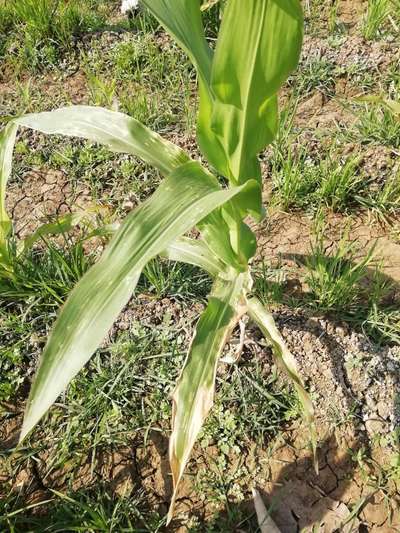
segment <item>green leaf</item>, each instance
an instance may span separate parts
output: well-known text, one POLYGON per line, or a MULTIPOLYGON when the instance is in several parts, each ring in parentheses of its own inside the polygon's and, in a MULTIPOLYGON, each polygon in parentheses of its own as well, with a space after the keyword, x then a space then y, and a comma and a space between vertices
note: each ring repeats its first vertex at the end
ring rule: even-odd
POLYGON ((178 147, 152 131, 136 120, 124 114, 97 107, 85 106, 71 106, 48 112, 26 115, 15 120, 13 123, 49 134, 54 134, 79 137, 105 145, 112 151, 132 154, 160 170, 164 175, 168 175, 176 168, 190 160, 186 153, 178 147))
POLYGON ((199 97, 200 99, 197 126, 197 141, 202 152, 213 168, 222 176, 229 177, 230 175, 229 163, 222 143, 220 139, 213 130, 211 121, 212 119, 214 100, 210 86, 200 78, 199 81, 199 97))
POLYGON ((275 137, 277 126, 277 101, 276 94, 288 75, 297 65, 301 48, 303 23, 301 7, 298 0, 228 0, 225 10, 212 66, 211 81, 212 91, 215 97, 212 116, 212 129, 218 136, 224 148, 230 166, 229 179, 241 183, 250 178, 260 179, 260 167, 256 156, 275 137))
POLYGON ((211 128, 211 121, 213 98, 210 85, 211 67, 213 53, 205 38, 199 0, 144 0, 142 1, 188 55, 197 71, 199 79, 199 90, 200 100, 197 131, 197 137, 200 148, 210 163, 221 175, 228 176, 228 165, 224 150, 220 141, 211 128))
POLYGON ((63 308, 46 345, 29 398, 21 436, 21 440, 27 435, 94 352, 133 293, 142 269, 148 261, 163 251, 178 237, 190 229, 204 216, 246 189, 247 186, 222 190, 218 186, 215 179, 196 162, 190 162, 178 168, 162 183, 153 196, 128 215, 113 237, 99 261, 83 277, 72 292, 63 308))
POLYGON ((211 67, 212 52, 205 38, 200 8, 199 0, 142 0, 142 2, 151 12, 174 38, 177 42, 188 55, 193 64, 196 68, 200 77, 207 83, 209 83, 211 67))
POLYGON ((214 277, 226 267, 210 250, 202 240, 196 240, 185 237, 180 237, 173 242, 162 252, 162 256, 172 261, 178 261, 194 265, 200 267, 214 277))
POLYGON ((247 264, 245 265, 241 264, 238 255, 233 249, 230 237, 230 229, 223 217, 221 209, 217 209, 211 213, 197 225, 205 242, 211 253, 215 254, 222 261, 227 265, 231 266, 239 271, 243 271, 247 269, 247 264))
POLYGON ((173 395, 172 434, 170 438, 170 460, 174 484, 174 491, 167 522, 171 520, 180 481, 194 444, 202 425, 212 406, 215 386, 215 379, 218 360, 227 341, 233 329, 246 310, 246 302, 245 295, 249 281, 248 274, 238 274, 233 271, 230 279, 217 278, 214 284, 207 307, 199 320, 191 347, 173 395))
POLYGON ((248 226, 242 222, 242 217, 250 213, 253 217, 258 218, 258 213, 262 210, 261 201, 261 192, 259 184, 255 181, 251 181, 252 185, 248 187, 240 196, 227 203, 220 209, 214 211, 199 223, 198 226, 207 245, 213 253, 228 265, 239 271, 245 271, 248 267, 248 261, 254 254, 256 250, 256 242, 255 237, 248 226))
POLYGON ((291 380, 299 396, 304 411, 305 419, 310 431, 311 443, 313 449, 315 469, 318 471, 318 465, 316 455, 317 436, 315 426, 313 405, 300 376, 298 372, 296 361, 292 354, 287 347, 275 324, 273 317, 263 306, 259 300, 255 298, 251 298, 248 302, 248 312, 250 316, 259 327, 270 344, 271 344, 274 356, 278 364, 291 380))
POLYGON ((10 233, 12 226, 12 224, 6 210, 6 187, 11 174, 12 164, 12 158, 15 141, 16 138, 17 128, 14 124, 9 123, 0 134, 0 264, 5 267, 9 264, 9 260, 8 243, 7 239, 10 233))

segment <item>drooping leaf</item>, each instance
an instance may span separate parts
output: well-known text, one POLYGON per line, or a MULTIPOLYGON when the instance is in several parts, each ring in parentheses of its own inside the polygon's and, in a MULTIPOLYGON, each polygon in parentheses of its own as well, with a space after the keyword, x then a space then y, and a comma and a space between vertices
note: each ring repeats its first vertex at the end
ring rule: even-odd
POLYGON ((177 261, 187 263, 202 268, 212 276, 215 276, 227 267, 210 250, 202 240, 196 240, 185 237, 180 237, 174 241, 162 252, 162 256, 172 261, 177 261))
POLYGON ((239 275, 233 272, 230 279, 217 278, 210 294, 208 304, 198 323, 191 347, 173 395, 172 434, 170 438, 170 460, 174 484, 174 491, 167 522, 171 520, 175 501, 177 496, 179 484, 192 449, 201 427, 213 404, 216 371, 218 360, 227 341, 233 329, 246 310, 245 292, 249 281, 247 272, 239 275))
POLYGON ((301 48, 303 24, 301 6, 299 0, 228 0, 225 10, 212 66, 211 85, 214 98, 212 120, 212 129, 219 137, 229 161, 230 173, 228 177, 237 182, 242 182, 249 178, 260 179, 260 170, 256 155, 275 137, 277 125, 277 101, 276 94, 288 75, 297 65, 301 48))
POLYGON ((112 151, 132 154, 160 170, 164 175, 168 175, 176 168, 190 160, 187 154, 177 146, 163 138, 136 120, 124 114, 97 107, 87 106, 71 106, 48 112, 26 115, 15 120, 14 123, 23 126, 48 134, 54 134, 79 137, 105 145, 112 151))
POLYGON ((246 190, 247 186, 221 190, 218 186, 215 179, 196 162, 190 162, 178 168, 167 178, 150 198, 127 216, 124 222, 116 232, 99 261, 83 277, 72 292, 63 308, 46 345, 30 394, 21 435, 21 440, 31 430, 94 352, 133 293, 141 271, 147 262, 167 248, 170 243, 190 229, 204 216, 239 193, 246 190))
POLYGON ((316 455, 316 450, 317 440, 314 417, 314 409, 310 398, 305 388, 297 368, 297 364, 294 357, 287 347, 280 333, 277 328, 272 315, 268 312, 257 298, 252 298, 248 300, 248 313, 261 330, 265 337, 271 345, 274 357, 281 368, 292 381, 297 392, 303 408, 306 422, 310 430, 311 441, 314 457, 314 463, 316 471, 318 471, 318 465, 316 455))
POLYGON ((15 141, 16 138, 17 128, 14 124, 9 123, 0 134, 0 264, 6 268, 9 262, 9 257, 7 239, 12 227, 12 224, 6 210, 6 187, 11 174, 12 164, 12 158, 15 141))

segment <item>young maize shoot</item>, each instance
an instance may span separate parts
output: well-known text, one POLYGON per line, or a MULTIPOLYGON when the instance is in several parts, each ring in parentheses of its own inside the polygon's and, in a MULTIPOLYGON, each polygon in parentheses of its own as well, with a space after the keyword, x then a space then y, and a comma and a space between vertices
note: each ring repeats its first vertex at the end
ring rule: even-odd
POLYGON ((153 195, 129 214, 114 234, 100 259, 79 281, 61 311, 42 355, 30 393, 21 434, 21 440, 30 432, 99 346, 118 315, 131 297, 143 268, 157 255, 197 265, 210 273, 214 280, 207 307, 199 320, 193 340, 174 393, 170 457, 174 489, 168 520, 171 520, 181 478, 202 425, 212 406, 218 361, 233 330, 246 312, 256 322, 269 342, 278 362, 292 380, 302 402, 314 443, 312 405, 297 371, 295 361, 277 330, 272 317, 251 294, 252 282, 249 264, 256 251, 256 238, 244 220, 249 216, 258 221, 264 214, 261 197, 261 173, 258 155, 275 137, 278 123, 277 92, 298 62, 303 37, 303 19, 299 0, 229 0, 225 2, 220 32, 214 51, 208 44, 203 29, 200 0, 141 0, 144 4, 186 52, 197 70, 200 102, 197 129, 198 144, 215 174, 204 168, 179 148, 127 115, 95 107, 75 106, 50 112, 22 116, 10 122, 0 135, 0 251, 2 263, 7 263, 7 239, 12 226, 5 208, 5 189, 11 170, 12 153, 18 127, 30 128, 44 133, 79 137, 102 144, 111 150, 135 155, 161 172, 166 178, 153 195), (183 235, 196 226, 201 233, 197 241, 183 235), (223 188, 217 178, 218 174, 225 177, 229 185, 223 188))

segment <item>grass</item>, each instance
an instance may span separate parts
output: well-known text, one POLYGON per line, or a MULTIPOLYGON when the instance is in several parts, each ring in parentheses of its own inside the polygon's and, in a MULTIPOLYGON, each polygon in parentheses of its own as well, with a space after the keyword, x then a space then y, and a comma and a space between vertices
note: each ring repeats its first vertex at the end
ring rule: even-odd
POLYGON ((48 324, 53 321, 55 311, 63 302, 73 287, 92 262, 91 256, 84 253, 82 241, 73 243, 66 235, 64 245, 45 241, 44 246, 32 250, 17 257, 12 257, 13 271, 11 275, 3 270, 0 271, 0 334, 1 338, 0 359, 0 366, 2 378, 0 385, 0 401, 10 401, 19 390, 25 379, 26 369, 30 356, 37 356, 38 350, 47 334, 48 324))
POLYGON ((143 272, 143 285, 139 286, 139 290, 143 290, 157 298, 172 297, 177 299, 190 300, 204 300, 210 290, 211 281, 207 275, 199 269, 186 264, 169 262, 155 259, 147 264, 143 272))
POLYGON ((354 123, 344 128, 337 128, 332 142, 326 138, 327 132, 318 132, 314 141, 317 148, 310 151, 307 142, 309 131, 307 127, 300 127, 295 123, 300 97, 291 98, 284 108, 281 117, 280 133, 275 141, 268 163, 272 182, 272 205, 285 211, 302 210, 312 214, 318 213, 322 209, 329 211, 347 214, 366 210, 382 221, 387 221, 398 214, 400 203, 399 189, 400 183, 398 170, 396 165, 385 171, 385 176, 370 175, 367 164, 369 156, 364 159, 362 151, 366 148, 375 148, 378 155, 382 146, 395 152, 399 147, 400 121, 390 110, 378 105, 364 104, 352 109, 357 119, 354 123), (351 154, 342 155, 343 147, 351 147, 351 154), (303 134, 305 141, 301 141, 303 134))
POLYGON ((283 155, 279 153, 273 163, 272 173, 273 179, 273 201, 284 210, 297 208, 315 212, 323 206, 335 212, 345 212, 360 203, 359 199, 366 190, 366 184, 359 172, 360 157, 355 156, 340 160, 333 156, 327 157, 319 161, 311 160, 305 149, 301 149, 300 153, 283 155))
POLYGON ((357 120, 353 128, 349 133, 351 138, 365 144, 372 144, 391 147, 397 149, 400 147, 400 122, 392 112, 384 107, 365 105, 361 111, 356 112, 357 120))
POLYGON ((19 70, 26 68, 32 71, 40 70, 56 64, 65 53, 72 50, 76 41, 85 33, 103 28, 105 24, 105 14, 100 7, 101 3, 97 0, 90 0, 83 5, 76 0, 68 2, 62 2, 58 0, 16 0, 12 2, 0 2, 0 52, 4 57, 8 51, 12 52, 7 58, 8 63, 19 70))
POLYGON ((290 84, 296 94, 305 97, 311 94, 316 90, 320 91, 328 96, 332 96, 335 91, 335 74, 336 66, 331 62, 322 58, 314 58, 305 61, 301 66, 298 73, 291 79, 290 84))
MULTIPOLYGON (((323 225, 316 228, 310 255, 305 260, 306 274, 305 281, 310 292, 308 297, 312 305, 323 311, 334 311, 339 315, 345 312, 356 312, 362 303, 363 297, 373 293, 368 286, 361 290, 362 285, 366 280, 369 270, 373 266, 374 256, 374 248, 369 249, 362 259, 356 258, 359 251, 356 247, 356 243, 349 240, 348 232, 342 235, 333 252, 328 254, 326 250, 326 241, 324 235, 325 230, 323 225)), ((376 299, 380 300, 383 294, 377 294, 376 299)))
POLYGON ((255 294, 268 306, 281 305, 302 309, 306 312, 318 312, 348 323, 355 328, 364 331, 372 341, 381 344, 386 343, 398 345, 400 340, 400 315, 397 304, 391 300, 395 287, 391 279, 384 275, 374 246, 366 250, 361 250, 356 240, 351 239, 349 231, 345 231, 333 245, 325 236, 326 229, 320 212, 316 218, 313 230, 313 237, 309 254, 298 258, 302 271, 296 271, 296 275, 301 277, 302 293, 291 294, 286 290, 287 280, 291 278, 290 272, 279 265, 272 267, 263 262, 255 266, 254 271, 255 282, 254 287, 255 294))
MULTIPOLYGON (((15 513, 17 506, 15 496, 0 504, 0 524, 10 532, 29 531, 33 533, 64 531, 93 531, 105 533, 127 531, 137 532, 142 531, 155 532, 159 531, 164 521, 153 509, 143 509, 150 506, 145 502, 142 494, 133 492, 121 498, 111 494, 107 487, 97 486, 91 490, 80 490, 69 497, 56 491, 51 495, 48 505, 48 514, 33 516, 29 516, 29 506, 25 511, 23 507, 18 509, 19 513, 15 513)), ((40 512, 43 505, 37 505, 36 510, 40 512)))
POLYGON ((391 0, 368 0, 367 11, 363 21, 362 30, 362 34, 366 40, 371 40, 380 36, 383 25, 387 21, 393 6, 391 0))

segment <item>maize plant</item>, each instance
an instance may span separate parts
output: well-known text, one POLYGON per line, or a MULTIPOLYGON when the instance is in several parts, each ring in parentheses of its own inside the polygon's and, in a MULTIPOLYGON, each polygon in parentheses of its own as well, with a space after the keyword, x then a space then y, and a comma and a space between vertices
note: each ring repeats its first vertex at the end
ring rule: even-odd
POLYGON ((80 280, 62 308, 43 352, 29 396, 21 434, 21 441, 30 432, 95 351, 134 292, 139 277, 146 264, 158 255, 200 266, 212 276, 213 282, 207 305, 197 324, 188 354, 173 394, 172 430, 169 451, 174 488, 168 520, 171 519, 179 483, 202 425, 212 406, 217 366, 225 345, 246 312, 260 328, 269 342, 276 360, 292 379, 304 408, 305 416, 312 431, 313 408, 297 371, 294 358, 285 346, 271 315, 252 294, 251 261, 256 252, 256 239, 246 220, 260 221, 265 214, 262 204, 261 170, 258 155, 275 137, 278 125, 277 92, 298 63, 303 33, 303 18, 299 0, 226 0, 215 50, 208 45, 203 28, 200 0, 142 0, 142 2, 186 52, 197 71, 199 91, 197 134, 199 147, 208 164, 207 169, 183 151, 129 116, 97 107, 73 106, 50 112, 27 115, 11 120, 1 134, 0 252, 7 255, 7 237, 11 229, 4 202, 6 183, 11 171, 12 153, 18 127, 31 128, 44 133, 79 137, 104 145, 113 151, 133 154, 159 170, 165 179, 153 195, 129 214, 115 233, 98 261, 80 280), (200 239, 190 239, 184 235, 196 226, 200 239))

